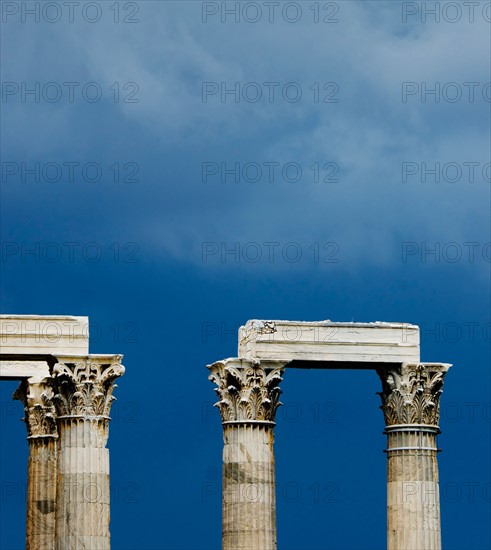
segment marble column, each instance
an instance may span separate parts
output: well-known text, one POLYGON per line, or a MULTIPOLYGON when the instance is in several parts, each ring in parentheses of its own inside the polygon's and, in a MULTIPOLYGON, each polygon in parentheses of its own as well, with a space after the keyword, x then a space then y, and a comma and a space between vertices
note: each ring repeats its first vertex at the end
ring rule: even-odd
POLYGON ((54 398, 56 404, 59 436, 56 525, 55 550, 77 550, 81 549, 106 550, 110 548, 110 534, 109 530, 110 516, 109 452, 107 447, 109 416, 115 379, 124 373, 124 368, 120 363, 122 356, 104 356, 91 355, 80 357, 58 357, 58 362, 52 371, 56 384, 56 394, 54 398))
POLYGON ((441 541, 439 486, 437 455, 437 436, 440 432, 439 427, 439 407, 444 377, 450 365, 433 363, 417 364, 406 363, 396 366, 380 367, 377 372, 381 378, 383 390, 380 394, 386 426, 387 442, 387 520, 388 550, 441 550, 441 541))
POLYGON ((222 550, 276 550, 276 507, 274 449, 274 419, 281 391, 279 387, 284 364, 277 362, 267 362, 261 363, 236 359, 217 362, 209 366, 210 374, 209 379, 217 384, 216 392, 219 398, 217 405, 222 417, 224 444, 223 457, 222 518, 222 550))
POLYGON ((55 521, 56 499, 57 459, 57 441, 58 437, 53 399, 53 392, 50 379, 33 382, 26 379, 22 381, 20 387, 14 394, 14 398, 22 401, 24 405, 29 447, 27 496, 26 531, 26 550, 53 550, 55 546, 55 521))

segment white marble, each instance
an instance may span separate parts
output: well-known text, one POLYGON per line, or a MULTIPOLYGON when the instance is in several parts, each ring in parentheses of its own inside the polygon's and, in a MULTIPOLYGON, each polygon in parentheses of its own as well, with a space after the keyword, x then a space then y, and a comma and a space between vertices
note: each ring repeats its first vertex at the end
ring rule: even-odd
POLYGON ((124 373, 120 355, 89 355, 88 317, 23 315, 1 315, 0 320, 0 378, 22 380, 13 398, 23 401, 29 445, 26 528, 26 550, 108 550, 110 546, 110 513, 109 452, 106 446, 108 437, 109 416, 115 379, 124 373))
POLYGON ((53 400, 53 389, 49 378, 37 381, 32 378, 23 380, 13 397, 23 402, 24 406, 29 448, 27 495, 26 528, 26 550, 54 550, 55 541, 56 492, 58 474, 57 469, 57 444, 58 434, 56 416, 53 400))
POLYGON ((27 378, 34 382, 35 381, 41 381, 50 376, 49 363, 45 360, 41 361, 23 360, 0 360, 0 379, 20 379, 27 378))
POLYGON ((415 362, 420 361, 420 348, 419 327, 411 324, 378 322, 370 323, 340 323, 328 321, 312 322, 283 321, 279 320, 251 320, 239 329, 238 357, 246 359, 296 361, 308 368, 325 368, 324 363, 366 363, 392 363, 415 362))
POLYGON ((219 399, 216 405, 221 413, 224 436, 223 465, 222 550, 276 550, 276 526, 274 454, 273 449, 275 412, 279 404, 279 385, 284 371, 291 368, 354 369, 374 369, 382 380, 381 396, 387 436, 387 550, 441 550, 440 511, 436 438, 439 431, 439 405, 445 374, 452 365, 445 363, 420 363, 419 326, 402 323, 335 323, 330 321, 312 322, 250 320, 239 331, 238 356, 207 365, 219 399))
POLYGON ((109 418, 115 380, 124 373, 120 355, 89 355, 84 357, 58 357, 58 361, 53 370, 55 392, 54 399, 57 415, 59 436, 58 455, 58 471, 55 546, 56 550, 77 550, 83 548, 93 550, 108 550, 110 546, 110 504, 109 451, 106 447, 108 436, 109 418))
POLYGON ((6 355, 16 354, 21 355, 43 355, 72 354, 84 355, 89 353, 89 324, 88 317, 56 315, 52 316, 40 315, 12 315, 2 314, 0 318, 0 353, 6 355))
POLYGON ((229 359, 209 365, 210 374, 209 379, 217 385, 216 392, 219 397, 217 405, 222 416, 224 440, 223 459, 222 550, 275 550, 277 542, 276 531, 276 507, 274 453, 274 420, 280 393, 279 384, 282 379, 283 365, 277 361, 261 364, 244 360, 229 359))
POLYGON ((383 389, 381 393, 383 411, 386 425, 387 443, 387 539, 388 550, 441 550, 440 506, 437 452, 437 436, 439 432, 440 400, 444 378, 451 365, 442 363, 418 363, 416 364, 404 364, 389 368, 382 366, 378 369, 383 389))

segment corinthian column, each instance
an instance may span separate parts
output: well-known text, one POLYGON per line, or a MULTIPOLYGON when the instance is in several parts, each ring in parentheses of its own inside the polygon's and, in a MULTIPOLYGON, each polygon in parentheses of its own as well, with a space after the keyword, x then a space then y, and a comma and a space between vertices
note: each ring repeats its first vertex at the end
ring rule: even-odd
POLYGON ((53 399, 53 392, 49 379, 33 382, 25 379, 14 394, 14 398, 22 401, 24 405, 29 447, 27 496, 26 531, 26 550, 53 550, 55 537, 56 483, 57 476, 56 461, 56 441, 58 437, 53 399))
POLYGON ((122 356, 89 355, 80 357, 58 357, 58 361, 53 370, 53 376, 56 382, 55 402, 58 415, 59 445, 58 466, 58 478, 55 550, 77 550, 81 549, 106 550, 110 548, 110 538, 109 525, 110 520, 109 497, 110 493, 109 476, 109 452, 107 447, 109 415, 115 379, 124 373, 124 368, 120 363, 122 356))
POLYGON ((379 367, 378 373, 382 381, 383 390, 380 394, 386 426, 387 442, 387 514, 388 550, 441 550, 441 543, 439 487, 437 455, 437 436, 440 432, 438 424, 439 420, 439 407, 444 377, 451 365, 430 363, 420 364, 404 364, 396 366, 379 367))
POLYGON ((222 417, 224 443, 223 456, 222 521, 222 550, 276 550, 276 508, 274 450, 274 419, 281 391, 279 387, 284 364, 277 362, 257 362, 235 359, 228 359, 208 366, 211 373, 209 379, 217 384, 216 392, 219 398, 217 405, 222 417))

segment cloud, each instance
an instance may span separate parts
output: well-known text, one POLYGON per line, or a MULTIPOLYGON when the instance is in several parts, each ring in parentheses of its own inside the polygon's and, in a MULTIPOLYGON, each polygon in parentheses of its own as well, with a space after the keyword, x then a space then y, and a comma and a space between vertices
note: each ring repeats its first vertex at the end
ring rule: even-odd
MULTIPOLYGON (((305 6, 304 19, 295 25, 284 21, 222 24, 218 17, 203 23, 200 4, 190 2, 141 4, 138 25, 118 25, 106 20, 96 24, 52 25, 36 25, 8 29, 5 48, 16 53, 5 69, 6 79, 74 80, 99 83, 104 92, 104 120, 118 129, 126 119, 138 140, 133 149, 148 169, 139 189, 115 197, 100 189, 100 202, 91 207, 106 211, 110 201, 116 201, 121 215, 132 222, 127 228, 116 227, 110 218, 100 223, 99 231, 107 233, 127 232, 144 241, 158 258, 159 254, 199 264, 202 242, 296 241, 306 243, 335 241, 346 250, 349 265, 386 264, 398 257, 401 239, 479 241, 487 238, 489 184, 480 177, 473 184, 464 177, 457 183, 421 181, 422 163, 431 164, 478 162, 480 171, 489 160, 489 103, 477 94, 476 101, 421 100, 421 87, 456 82, 465 93, 465 82, 477 82, 479 93, 490 79, 487 23, 478 17, 475 23, 441 24, 402 23, 399 5, 341 3, 338 24, 313 24, 305 6), (280 170, 290 162, 302 167, 302 180, 294 184, 277 173, 273 182, 252 183, 242 176, 239 183, 221 182, 222 172, 203 185, 202 163, 207 161, 231 167, 253 162, 265 171, 264 163, 277 162, 280 170), (114 102, 110 90, 116 81, 122 86, 130 81, 138 84, 137 103, 114 102), (314 183, 315 164, 322 173, 326 162, 338 166, 339 183, 314 183), (419 90, 402 101, 402 82, 413 82, 419 90), (403 163, 413 163, 419 172, 402 182, 403 163), (303 95, 299 102, 290 102, 285 94, 300 89, 303 95), (203 82, 219 90, 203 100, 203 82), (221 90, 233 88, 238 83, 238 102, 230 93, 221 98, 221 90), (248 100, 258 89, 263 94, 260 102, 248 100), (164 174, 158 159, 165 153, 166 163, 164 174)), ((85 123, 90 105, 76 104, 13 105, 7 120, 12 156, 47 157, 51 152, 73 156, 75 147, 95 156, 97 116, 91 125, 85 123)), ((121 134, 111 145, 104 134, 98 147, 106 155, 119 153, 121 134)))

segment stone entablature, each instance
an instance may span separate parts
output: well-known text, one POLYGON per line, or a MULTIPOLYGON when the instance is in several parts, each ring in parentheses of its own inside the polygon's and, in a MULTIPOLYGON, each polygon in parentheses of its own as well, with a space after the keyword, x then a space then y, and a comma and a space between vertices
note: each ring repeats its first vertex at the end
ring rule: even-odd
POLYGON ((26 534, 26 550, 64 550, 79 548, 106 550, 110 549, 110 513, 109 452, 106 447, 115 380, 124 373, 121 355, 89 355, 88 317, 23 315, 0 315, 0 378, 21 380, 20 386, 13 396, 24 404, 29 446, 26 534), (83 492, 70 490, 75 486, 89 486, 94 483, 100 492, 100 500, 86 499, 83 492))
POLYGON ((371 369, 377 372, 382 382, 381 396, 387 436, 387 550, 441 550, 440 515, 436 437, 439 432, 439 409, 444 377, 451 365, 446 363, 421 363, 420 358, 419 326, 403 323, 335 323, 330 321, 310 322, 250 320, 239 331, 238 357, 225 359, 208 365, 210 380, 215 383, 219 400, 216 404, 222 417, 224 443, 223 456, 222 550, 276 550, 276 515, 274 453, 274 421, 281 391, 279 385, 285 370, 292 368, 321 369, 371 369), (435 496, 431 501, 420 497, 428 492, 435 496), (251 494, 257 495, 254 500, 247 497, 251 494))
POLYGON ((285 362, 298 361, 298 367, 307 362, 309 368, 324 368, 323 362, 340 362, 340 368, 344 362, 348 369, 350 363, 391 363, 420 362, 420 346, 419 327, 411 324, 378 322, 370 323, 339 323, 330 321, 306 322, 271 320, 251 320, 239 329, 238 357, 251 360, 276 360, 285 362))
POLYGON ((22 355, 85 355, 89 353, 89 322, 88 317, 80 316, 64 316, 58 315, 54 316, 34 315, 2 315, 0 317, 0 355, 7 355, 15 354, 22 355))

